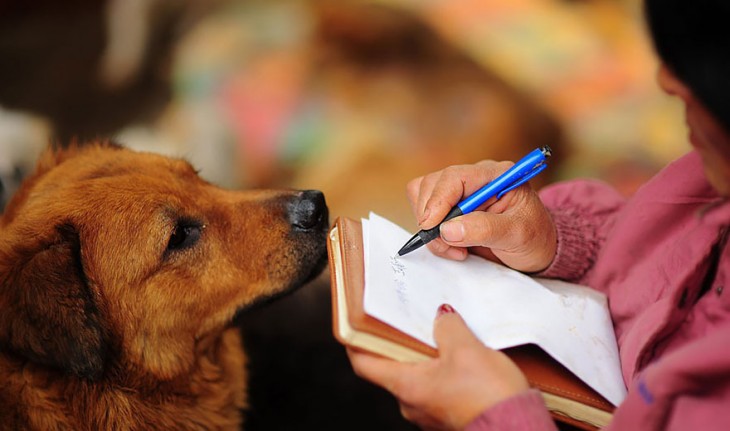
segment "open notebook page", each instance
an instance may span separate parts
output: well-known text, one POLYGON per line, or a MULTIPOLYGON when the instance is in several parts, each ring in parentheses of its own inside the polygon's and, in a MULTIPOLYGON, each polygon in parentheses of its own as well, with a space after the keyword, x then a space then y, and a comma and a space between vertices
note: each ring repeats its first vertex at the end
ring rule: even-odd
POLYGON ((434 347, 433 324, 437 308, 444 303, 452 305, 461 315, 480 340, 492 348, 501 349, 528 343, 535 343, 616 406, 627 395, 621 372, 617 346, 605 296, 589 288, 555 280, 537 279, 470 254, 465 261, 456 262, 435 256, 425 246, 400 258, 396 252, 412 235, 386 219, 371 213, 368 219, 362 219, 365 260, 365 289, 364 306, 366 313, 434 347))

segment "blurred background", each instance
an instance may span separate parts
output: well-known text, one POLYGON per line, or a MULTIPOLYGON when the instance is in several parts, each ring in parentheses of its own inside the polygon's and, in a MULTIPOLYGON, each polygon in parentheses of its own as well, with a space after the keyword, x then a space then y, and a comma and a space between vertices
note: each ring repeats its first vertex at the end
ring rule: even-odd
MULTIPOLYGON (((535 187, 581 175, 607 180, 628 196, 659 168, 688 150, 680 103, 662 94, 655 83, 656 61, 644 31, 640 0, 202 0, 182 2, 174 0, 0 0, 0 206, 8 199, 45 145, 110 135, 130 148, 188 158, 209 181, 231 188, 303 188, 324 190, 332 216, 362 217, 372 210, 412 230, 415 226, 404 192, 407 180, 452 164, 472 163, 482 159, 515 160, 536 147, 550 144, 555 155, 548 171, 532 182, 535 187)), ((399 418, 397 405, 381 391, 356 379, 329 332, 329 295, 326 272, 320 280, 268 309, 256 311, 242 322, 252 359, 252 396, 247 429, 322 429, 409 429, 399 418)))

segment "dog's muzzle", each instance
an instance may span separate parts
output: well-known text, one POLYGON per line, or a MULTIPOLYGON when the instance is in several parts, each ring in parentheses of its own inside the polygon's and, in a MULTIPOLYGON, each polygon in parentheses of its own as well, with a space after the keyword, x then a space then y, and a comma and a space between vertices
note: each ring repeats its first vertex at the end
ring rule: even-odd
POLYGON ((316 190, 307 190, 298 193, 290 202, 288 206, 288 216, 290 224, 295 228, 301 230, 320 230, 323 226, 326 227, 328 223, 328 211, 323 193, 316 190))

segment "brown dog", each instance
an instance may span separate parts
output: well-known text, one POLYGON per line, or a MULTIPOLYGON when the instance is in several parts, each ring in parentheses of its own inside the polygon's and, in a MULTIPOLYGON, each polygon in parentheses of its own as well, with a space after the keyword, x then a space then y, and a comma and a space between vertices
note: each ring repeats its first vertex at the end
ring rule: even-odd
POLYGON ((230 325, 234 315, 249 306, 285 293, 316 275, 324 267, 327 208, 320 192, 224 191, 200 179, 188 163, 155 155, 136 153, 105 142, 44 153, 34 174, 21 187, 0 220, 0 428, 5 429, 59 430, 236 429, 241 426, 241 410, 246 406, 245 359, 238 330, 230 325))

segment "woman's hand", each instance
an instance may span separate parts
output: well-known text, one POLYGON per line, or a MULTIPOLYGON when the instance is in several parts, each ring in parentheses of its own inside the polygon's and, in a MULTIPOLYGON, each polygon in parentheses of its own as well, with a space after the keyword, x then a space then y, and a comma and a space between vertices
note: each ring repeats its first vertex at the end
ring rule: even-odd
MULTIPOLYGON (((428 244, 429 249, 436 255, 456 260, 466 259, 467 247, 474 253, 524 272, 536 272, 547 268, 554 258, 557 248, 556 229, 549 213, 533 190, 526 184, 507 193, 499 201, 489 200, 483 207, 463 216, 451 220, 443 224, 440 230, 441 236, 428 244)), ((446 215, 453 206, 511 167, 513 162, 484 161, 473 165, 453 166, 412 180, 407 187, 407 194, 420 228, 429 229, 437 225, 446 215)))
POLYGON ((439 310, 433 333, 439 350, 439 357, 421 363, 403 363, 381 358, 350 348, 348 352, 353 368, 358 375, 388 390, 399 400, 403 416, 425 429, 450 430, 463 429, 483 411, 501 401, 528 389, 527 379, 517 367, 504 353, 485 347, 474 335, 459 315, 449 305, 442 305, 439 310))

